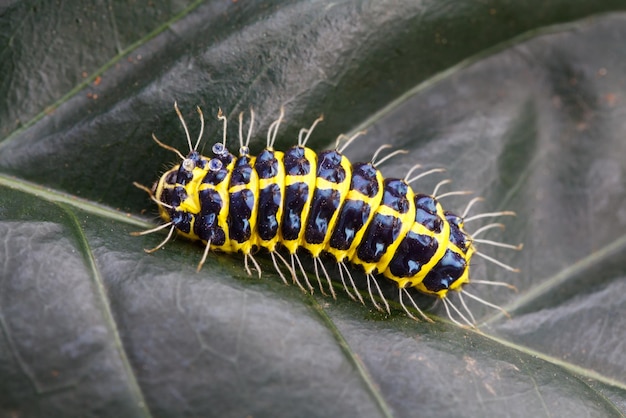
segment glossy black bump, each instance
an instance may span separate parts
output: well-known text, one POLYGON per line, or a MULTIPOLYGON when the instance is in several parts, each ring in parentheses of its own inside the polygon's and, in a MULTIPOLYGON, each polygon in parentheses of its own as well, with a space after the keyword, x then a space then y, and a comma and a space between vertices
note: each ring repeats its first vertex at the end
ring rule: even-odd
POLYGON ((369 263, 375 263, 379 261, 385 253, 390 245, 398 239, 402 226, 402 221, 398 218, 394 216, 376 214, 373 218, 361 242, 358 247, 357 252, 358 257, 363 261, 369 263))
POLYGON ((279 162, 275 155, 274 150, 264 149, 259 155, 256 160, 254 166, 260 179, 267 179, 274 178, 278 174, 279 168, 279 162))
POLYGON ((390 271, 395 277, 411 277, 416 275, 422 268, 426 264, 430 261, 437 251, 438 245, 437 241, 432 237, 410 231, 402 241, 395 253, 389 265, 390 271))
POLYGON ((189 213, 181 211, 174 211, 170 213, 170 218, 176 228, 181 231, 185 233, 190 233, 191 229, 191 222, 194 216, 189 213))
POLYGON ((174 194, 174 193, 173 189, 166 188, 162 190, 160 197, 160 201, 168 205, 176 207, 177 206, 181 204, 178 201, 178 205, 173 205, 172 201, 174 194))
POLYGON ((339 207, 341 195, 339 191, 331 189, 316 189, 312 199, 305 232, 305 239, 307 243, 314 244, 321 244, 327 235, 330 220, 339 207))
POLYGON ((220 195, 216 190, 210 189, 199 191, 199 195, 201 210, 194 225, 194 232, 200 239, 208 241, 210 240, 214 245, 223 245, 225 241, 225 236, 224 232, 218 223, 218 217, 224 205, 220 195), (221 234, 223 239, 220 244, 218 237, 221 234))
POLYGON ((242 156, 237 159, 231 175, 230 182, 230 186, 245 185, 249 184, 253 168, 250 164, 251 158, 248 156, 242 156))
POLYGON ((309 189, 307 183, 299 182, 294 184, 287 186, 285 190, 285 196, 283 216, 281 227, 283 238, 286 240, 293 240, 297 239, 302 227, 302 221, 301 217, 304 206, 308 199, 309 189))
POLYGON ((436 201, 432 196, 420 194, 416 194, 414 200, 416 212, 415 222, 419 223, 431 231, 438 233, 442 232, 443 220, 437 215, 437 205, 436 201))
POLYGON ((240 191, 230 194, 228 223, 230 239, 240 243, 242 243, 250 239, 252 231, 251 230, 250 220, 255 200, 254 195, 251 190, 245 189, 240 191))
POLYGON ((177 173, 176 180, 177 183, 183 186, 187 185, 193 178, 193 168, 197 167, 204 168, 205 163, 201 155, 196 151, 192 151, 185 159, 180 165, 177 173), (192 163, 190 168, 185 165, 189 162, 193 162, 192 163))
POLYGON ((329 243, 332 248, 344 251, 349 249, 352 244, 357 233, 363 228, 369 217, 371 210, 370 205, 363 201, 349 199, 344 202, 329 243))
POLYGON ((337 150, 322 151, 318 156, 317 171, 317 177, 324 179, 332 183, 339 184, 346 180, 346 170, 341 166, 342 156, 337 150))
POLYGON ((308 175, 311 171, 311 162, 305 158, 305 147, 295 146, 289 149, 284 155, 283 161, 287 175, 297 176, 302 175, 308 175))
POLYGON ((196 151, 192 151, 187 155, 186 159, 193 161, 194 165, 194 166, 199 168, 204 169, 207 161, 205 156, 204 158, 200 153, 196 151))
POLYGON ((167 175, 165 179, 165 184, 171 185, 175 185, 177 182, 178 171, 170 171, 167 175))
POLYGON ((469 250, 470 242, 469 237, 462 231, 460 226, 463 220, 458 216, 449 212, 445 212, 446 219, 450 225, 450 241, 465 253, 469 250))
POLYGON ((213 171, 214 170, 209 170, 202 180, 202 183, 205 184, 217 185, 221 183, 227 177, 228 171, 226 167, 222 167, 221 169, 213 171))
POLYGON ((214 156, 222 162, 223 166, 228 166, 236 157, 232 154, 226 149, 225 149, 224 153, 214 156))
POLYGON ((193 174, 192 172, 180 167, 177 178, 177 183, 183 186, 184 186, 193 179, 193 174))
POLYGON ((375 197, 379 190, 379 186, 377 178, 378 171, 375 168, 371 163, 359 163, 352 166, 352 176, 350 188, 351 190, 355 190, 370 198, 375 197))
POLYGON ((180 206, 183 201, 187 199, 188 196, 186 190, 181 186, 177 186, 173 188, 167 188, 163 190, 160 198, 162 202, 171 206, 176 207, 180 206))
POLYGON ((464 258, 457 253, 447 249, 443 257, 431 271, 427 274, 422 283, 426 289, 432 292, 437 292, 445 289, 449 289, 452 284, 461 277, 465 270, 466 266, 466 262, 464 258))
POLYGON ((406 196, 409 189, 407 183, 399 179, 386 179, 384 182, 384 188, 382 204, 393 209, 402 214, 408 212, 410 208, 410 202, 406 196))
POLYGON ((282 196, 280 188, 277 184, 270 184, 259 192, 257 219, 257 231, 261 239, 267 241, 273 239, 278 232, 279 222, 277 218, 277 214, 280 206, 282 203, 282 196))

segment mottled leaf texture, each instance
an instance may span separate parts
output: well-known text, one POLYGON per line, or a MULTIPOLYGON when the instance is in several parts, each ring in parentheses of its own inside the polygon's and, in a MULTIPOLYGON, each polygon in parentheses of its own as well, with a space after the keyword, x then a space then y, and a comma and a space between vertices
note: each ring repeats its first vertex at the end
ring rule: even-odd
MULTIPOLYGON (((13 0, 0 5, 0 411, 1 417, 623 417, 626 413, 626 79, 626 4, 622 1, 509 0, 335 1, 154 0, 150 2, 13 0), (436 323, 413 322, 393 303, 390 318, 350 300, 338 286, 338 301, 284 285, 265 256, 259 253, 264 278, 247 277, 238 255, 211 254, 200 274, 195 271, 203 249, 180 238, 151 255, 142 250, 156 246, 165 235, 129 236, 158 223, 155 205, 132 182, 150 185, 178 157, 152 142, 151 133, 185 152, 186 140, 172 105, 176 99, 195 137, 200 126, 195 107, 200 105, 208 119, 202 146, 206 151, 223 136, 218 107, 230 118, 229 138, 236 142, 238 113, 253 108, 258 116, 251 147, 254 154, 264 147, 267 128, 284 105, 287 114, 275 147, 281 150, 296 142, 298 131, 323 113, 325 118, 308 142, 317 151, 333 147, 337 134, 368 130, 345 153, 354 161, 367 161, 382 143, 409 151, 380 166, 385 176, 403 176, 413 164, 447 169, 418 181, 414 188, 429 193, 443 177, 454 180, 448 190, 470 190, 485 198, 473 211, 515 210, 518 216, 505 219, 506 231, 491 230, 483 237, 525 246, 522 252, 482 246, 482 251, 522 270, 516 275, 477 258, 472 265, 472 278, 512 283, 518 290, 475 284, 467 290, 506 309, 511 317, 467 299, 481 331, 460 328, 448 321, 442 305, 419 299, 436 323)), ((469 198, 457 195, 442 200, 448 209, 461 211, 469 198)), ((337 268, 325 260, 334 278, 337 268)))

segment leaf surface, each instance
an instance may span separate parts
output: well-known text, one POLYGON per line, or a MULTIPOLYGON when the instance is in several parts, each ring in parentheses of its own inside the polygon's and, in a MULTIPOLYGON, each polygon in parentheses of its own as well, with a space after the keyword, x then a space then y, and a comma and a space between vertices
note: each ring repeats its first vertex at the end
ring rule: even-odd
MULTIPOLYGON (((626 18, 623 1, 584 2, 456 2, 154 1, 146 5, 70 1, 59 4, 25 0, 0 8, 0 328, 0 416, 330 416, 355 417, 398 416, 624 416, 626 412, 626 256, 626 48, 626 18), (518 290, 475 284, 467 290, 508 310, 512 318, 467 299, 482 331, 461 329, 448 321, 442 305, 422 300, 438 321, 430 324, 408 320, 395 303, 391 318, 352 301, 340 290, 337 301, 284 286, 267 257, 260 255, 264 279, 248 278, 238 255, 210 254, 202 272, 195 272, 202 248, 179 238, 154 254, 143 253, 163 240, 164 235, 129 236, 158 222, 155 207, 131 182, 149 185, 178 157, 154 144, 150 134, 179 149, 187 150, 185 136, 172 105, 178 101, 194 139, 200 128, 195 106, 201 106, 207 120, 202 146, 206 150, 222 139, 222 125, 215 117, 220 107, 229 118, 229 144, 236 144, 238 113, 253 108, 258 117, 251 147, 255 154, 266 145, 266 132, 283 104, 287 113, 275 148, 283 150, 295 142, 299 131, 324 114, 309 143, 316 151, 333 147, 338 134, 368 131, 345 151, 352 161, 367 161, 381 144, 409 151, 380 166, 385 176, 402 176, 418 161, 427 169, 445 166, 447 174, 421 178, 413 187, 428 194, 443 177, 455 180, 450 189, 470 190, 486 199, 472 211, 515 210, 517 217, 505 219, 507 230, 485 233, 484 238, 524 245, 523 252, 480 246, 481 251, 523 271, 516 275, 475 257, 471 277, 513 283, 518 290)), ((443 198, 445 208, 462 213, 467 196, 443 198)))

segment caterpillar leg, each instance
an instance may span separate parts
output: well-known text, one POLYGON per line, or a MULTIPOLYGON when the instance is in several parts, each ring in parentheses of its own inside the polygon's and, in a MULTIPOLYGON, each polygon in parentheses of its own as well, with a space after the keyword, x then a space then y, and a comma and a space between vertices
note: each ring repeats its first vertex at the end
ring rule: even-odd
POLYGON ((279 128, 284 118, 285 111, 283 106, 281 106, 279 116, 276 120, 272 122, 272 123, 268 129, 267 134, 267 149, 273 149, 277 134, 279 128))
MULTIPOLYGON (((480 239, 475 238, 476 235, 488 229, 499 226, 501 224, 489 224, 476 231, 472 236, 472 242, 477 243, 519 251, 523 248, 523 244, 521 243, 517 245, 508 244, 492 240, 480 239)), ((511 272, 519 272, 520 270, 502 262, 477 250, 473 253, 482 258, 511 272)), ((514 286, 501 282, 487 282, 496 285, 501 285, 517 290, 514 286)), ((485 283, 482 281, 471 281, 478 283, 485 283)))
POLYGON ((151 249, 143 249, 147 253, 152 253, 163 247, 171 238, 175 229, 172 221, 168 223, 164 224, 152 229, 144 231, 135 232, 131 232, 130 235, 134 236, 138 236, 145 235, 159 231, 168 227, 171 227, 169 232, 166 238, 160 243, 155 247, 151 249))
MULTIPOLYGON (((476 252, 474 254, 492 263, 501 267, 506 270, 517 273, 521 271, 517 268, 515 268, 504 263, 492 257, 478 251, 474 251, 476 252)), ((510 248, 516 249, 520 249, 522 248, 521 244, 517 246, 511 246, 510 248)), ((497 245, 500 246, 508 245, 509 244, 505 244, 499 243, 503 245, 497 245)), ((484 242, 486 241, 484 241, 480 240, 475 242, 480 242, 480 241, 484 242)))
POLYGON ((367 275, 367 282, 368 292, 371 300, 376 309, 382 312, 386 311, 390 315, 390 308, 388 303, 382 292, 376 279, 373 274, 369 273, 367 275), (381 299, 385 305, 385 309, 381 308, 381 307, 375 299, 371 287, 371 282, 373 281, 377 290, 378 295, 381 299))
MULTIPOLYGON (((196 107, 200 118, 201 124, 200 132, 195 146, 193 146, 191 140, 187 126, 178 106, 176 101, 174 104, 175 110, 179 118, 184 129, 189 147, 189 152, 196 151, 198 147, 202 137, 204 130, 205 121, 200 107, 196 107)), ((178 155, 182 161, 186 157, 178 150, 162 142, 158 139, 154 133, 152 135, 153 140, 161 147, 178 155)))
POLYGON ((333 287, 332 282, 324 265, 322 261, 319 257, 313 257, 314 266, 315 268, 315 272, 319 287, 320 291, 324 296, 328 296, 324 291, 323 285, 319 276, 318 265, 319 264, 326 279, 332 296, 336 301, 336 294, 333 287))
POLYGON ((356 139, 360 136, 366 134, 366 131, 360 131, 349 137, 345 134, 341 134, 337 137, 336 142, 336 149, 339 153, 343 153, 348 146, 356 139), (339 145, 341 140, 342 140, 344 139, 347 141, 340 147, 339 145))
POLYGON ((208 240, 204 250, 203 255, 197 267, 197 272, 200 272, 204 263, 205 263, 207 257, 210 250, 211 242, 211 240, 208 240))
POLYGON ((420 315, 424 320, 428 322, 433 323, 434 321, 423 313, 423 311, 419 308, 410 294, 406 288, 399 288, 399 301, 405 312, 409 317, 415 320, 418 320, 409 310, 404 303, 403 298, 403 294, 406 294, 410 301, 412 306, 420 315))
POLYGON ((308 129, 304 128, 301 129, 299 133, 298 140, 298 145, 302 147, 304 147, 308 141, 309 138, 316 126, 318 124, 323 121, 324 118, 322 114, 321 116, 316 119, 308 129))
MULTIPOLYGON (((435 199, 440 200, 445 197, 463 195, 468 195, 474 192, 467 190, 462 190, 452 191, 440 194, 438 194, 439 190, 443 185, 451 183, 451 179, 447 179, 439 182, 435 187, 432 193, 432 195, 435 199)), ((472 202, 471 200, 469 206, 471 207, 472 202)))
MULTIPOLYGON (((283 263, 289 271, 292 278, 292 282, 296 284, 297 280, 295 274, 295 273, 281 254, 276 251, 270 251, 270 255, 272 259, 275 269, 283 281, 285 285, 289 285, 282 271, 279 267, 276 258, 277 256, 283 263)), ((306 290, 300 286, 303 291, 306 290)))
MULTIPOLYGON (((310 282, 306 273, 296 253, 291 253, 291 269, 295 272, 296 270, 294 260, 296 261, 302 274, 306 284, 309 292, 313 295, 314 289, 310 282)), ((296 274, 294 274, 294 278, 297 285, 304 291, 306 291, 305 289, 298 279, 296 274)))
MULTIPOLYGON (((195 146, 192 146, 191 138, 187 126, 178 106, 176 100, 174 103, 175 110, 184 129, 189 147, 190 151, 195 151, 200 143, 203 134, 204 128, 204 119, 203 114, 199 106, 197 107, 197 111, 199 115, 201 122, 201 127, 199 135, 195 146)), ((164 147, 166 150, 170 148, 164 147)), ((156 139, 153 134, 154 139, 156 139)))
POLYGON ((239 131, 240 149, 239 151, 240 155, 249 155, 249 145, 252 134, 255 119, 255 115, 254 111, 250 108, 250 120, 249 127, 246 139, 244 142, 243 135, 243 118, 244 112, 239 113, 239 131))
POLYGON ((481 280, 472 279, 471 282, 473 284, 482 284, 495 286, 499 286, 506 287, 516 292, 518 291, 517 287, 511 284, 504 282, 497 281, 481 280))
MULTIPOLYGON (((457 293, 462 306, 467 315, 464 315, 448 297, 443 298, 441 299, 445 307, 448 318, 454 323, 460 326, 465 327, 469 326, 470 327, 475 328, 477 322, 471 311, 467 305, 463 296, 467 296, 484 305, 500 311, 507 317, 510 318, 510 314, 506 310, 499 306, 483 299, 469 292, 465 289, 461 289, 457 293), (454 318, 453 311, 462 321, 461 322, 454 318)), ((479 283, 499 285, 510 287, 514 287, 502 282, 501 282, 472 281, 471 283, 479 283)))
MULTIPOLYGON (((449 308, 451 306, 464 321, 474 327, 476 320, 468 307, 463 296, 466 296, 484 305, 500 311, 506 316, 510 318, 510 315, 501 307, 485 300, 467 291, 466 286, 457 289, 460 300, 464 310, 467 314, 469 319, 460 313, 458 309, 448 300, 443 301, 451 321, 452 319, 449 308)), ((500 223, 494 222, 485 225, 479 228, 473 233, 469 234, 472 244, 479 244, 519 251, 523 248, 523 244, 514 245, 475 237, 491 229, 497 228, 504 229, 504 225, 500 223)), ((478 219, 489 218, 504 216, 515 216, 515 212, 509 211, 504 211, 483 213, 467 217, 472 206, 476 203, 484 199, 478 197, 471 200, 468 203, 461 217, 463 223, 471 222, 478 219)), ((474 246, 474 254, 495 265, 512 272, 519 272, 520 270, 481 252, 474 246)), ((508 283, 496 281, 480 280, 469 279, 469 283, 476 284, 481 284, 506 287, 515 291, 517 291, 516 287, 508 283)))
POLYGON ((442 168, 437 168, 426 171, 411 177, 414 172, 418 169, 422 167, 420 164, 416 164, 410 168, 406 174, 404 180, 408 185, 418 180, 431 174, 437 173, 446 171, 442 168))
POLYGON ((446 297, 441 299, 443 303, 448 317, 452 322, 463 328, 471 327, 469 328, 475 328, 475 324, 466 317, 447 297, 446 297), (463 324, 454 318, 450 310, 450 306, 454 310, 459 317, 465 322, 463 324))
POLYGON ((251 276, 252 274, 250 268, 249 269, 248 259, 250 259, 254 265, 254 266, 258 273, 258 278, 260 279, 262 275, 262 273, 261 269, 259 265, 255 259, 250 253, 246 253, 245 255, 244 253, 244 265, 247 273, 251 276))
POLYGON ((405 150, 397 150, 392 152, 383 158, 379 161, 376 161, 380 153, 381 152, 385 149, 393 147, 389 144, 385 144, 383 145, 382 145, 376 150, 371 159, 370 162, 373 166, 377 166, 383 163, 393 157, 400 154, 406 154, 409 152, 405 150))
POLYGON ((468 307, 463 297, 463 291, 459 291, 457 294, 466 313, 467 312, 469 318, 473 324, 476 324, 476 320, 471 311, 468 307))
POLYGON ((476 236, 477 236, 488 230, 496 228, 503 230, 505 229, 505 225, 501 223, 492 223, 485 225, 472 233, 471 235, 474 240, 475 240, 476 236))
POLYGON ((426 171, 412 177, 411 176, 412 173, 417 169, 421 167, 422 166, 418 164, 414 166, 413 166, 406 174, 404 179, 407 184, 410 184, 418 180, 431 174, 437 173, 446 171, 442 168, 437 168, 426 171))
POLYGON ((438 192, 441 187, 452 182, 453 181, 449 179, 445 179, 436 184, 436 185, 431 195, 437 199, 441 198, 437 194, 438 192))
MULTIPOLYGON (((176 226, 173 221, 171 221, 156 227, 148 230, 136 232, 131 232, 130 235, 134 236, 138 236, 150 234, 161 230, 170 227, 167 237, 160 243, 155 247, 151 249, 143 249, 147 253, 152 253, 163 247, 172 237, 176 226)), ((157 203, 160 207, 164 208, 173 209, 171 205, 162 202, 155 197, 152 190, 136 182, 132 182, 134 186, 146 192, 150 197, 150 199, 157 203)))
POLYGON ((351 299, 356 301, 358 299, 363 305, 365 304, 363 299, 355 284, 351 274, 348 268, 344 262, 339 262, 338 265, 341 279, 344 289, 348 295, 351 299), (356 298, 352 293, 347 286, 344 278, 343 271, 345 271, 348 277, 356 298))
POLYGON ((452 191, 444 193, 440 195, 435 196, 437 200, 440 200, 445 197, 463 195, 468 195, 473 193, 472 191, 468 190, 458 190, 456 191, 452 191))
MULTIPOLYGON (((510 318, 510 314, 503 308, 497 305, 487 301, 471 293, 464 289, 458 294, 463 294, 471 298, 484 305, 500 311, 507 317, 510 318)), ((500 282, 486 282, 489 284, 502 285, 506 285, 506 283, 500 282)), ((516 290, 513 286, 509 285, 516 290)))

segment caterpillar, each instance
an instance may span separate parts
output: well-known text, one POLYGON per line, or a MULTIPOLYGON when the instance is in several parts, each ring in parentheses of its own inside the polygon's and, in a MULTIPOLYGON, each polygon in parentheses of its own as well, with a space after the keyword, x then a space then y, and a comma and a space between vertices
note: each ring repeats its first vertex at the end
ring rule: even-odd
MULTIPOLYGON (((203 242, 204 251, 197 268, 200 272, 210 250, 243 254, 245 271, 251 276, 251 263, 261 278, 261 268, 253 256, 260 247, 269 253, 276 271, 286 285, 290 283, 287 277, 304 291, 313 292, 314 288, 299 257, 303 247, 311 256, 319 290, 325 295, 324 279, 333 299, 336 295, 325 259, 334 259, 344 291, 350 298, 364 304, 364 300, 354 281, 349 264, 359 267, 366 276, 368 294, 375 308, 390 314, 390 308, 379 284, 381 276, 396 283, 400 305, 409 317, 417 320, 410 307, 426 321, 433 322, 418 306, 408 290, 413 289, 441 300, 451 321, 460 326, 475 326, 476 322, 462 295, 505 313, 504 309, 468 292, 470 260, 476 255, 509 271, 518 270, 477 250, 477 243, 519 250, 522 246, 476 238, 480 234, 492 228, 504 228, 501 223, 490 223, 469 234, 464 225, 477 219, 513 215, 509 210, 466 217, 471 208, 480 198, 473 198, 460 216, 444 210, 439 201, 446 196, 470 193, 461 191, 438 194, 439 188, 450 180, 441 181, 430 195, 414 192, 410 184, 427 175, 444 170, 434 169, 413 175, 420 165, 413 166, 403 178, 384 178, 377 167, 391 157, 407 151, 397 150, 378 160, 380 153, 391 146, 382 144, 367 163, 352 163, 342 153, 363 131, 350 137, 339 135, 334 149, 316 153, 305 145, 315 127, 323 118, 317 118, 309 128, 300 130, 297 144, 283 152, 273 149, 279 127, 284 118, 284 109, 268 129, 266 147, 256 156, 250 155, 249 145, 252 134, 255 114, 252 110, 246 140, 243 134, 243 112, 239 116, 239 156, 233 155, 226 146, 227 119, 220 110, 217 116, 223 123, 223 140, 212 145, 211 156, 204 156, 198 150, 204 131, 204 116, 199 106, 200 131, 195 144, 176 102, 174 107, 186 135, 189 151, 187 155, 162 142, 153 133, 152 137, 159 146, 176 154, 181 161, 163 174, 151 189, 136 183, 156 204, 164 223, 154 229, 133 233, 140 236, 169 228, 166 238, 155 247, 145 251, 151 253, 163 247, 172 237, 175 231, 186 238, 203 242), (459 295, 464 312, 448 299, 450 290, 459 295)), ((516 288, 508 283, 471 279, 471 283, 488 284, 516 288)))

